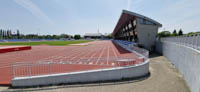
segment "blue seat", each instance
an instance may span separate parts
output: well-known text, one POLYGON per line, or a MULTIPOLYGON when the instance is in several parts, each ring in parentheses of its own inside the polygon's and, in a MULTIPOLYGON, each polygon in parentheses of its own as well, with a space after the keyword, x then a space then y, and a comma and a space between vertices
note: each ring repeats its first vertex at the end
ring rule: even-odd
POLYGON ((43 39, 30 39, 30 41, 43 41, 43 39))
POLYGON ((5 41, 0 39, 0 42, 4 42, 5 41))
POLYGON ((126 46, 131 45, 136 45, 136 43, 134 42, 126 41, 120 40, 116 40, 118 43, 126 45, 126 46))
POLYGON ((7 39, 8 42, 22 42, 29 41, 27 39, 7 39))

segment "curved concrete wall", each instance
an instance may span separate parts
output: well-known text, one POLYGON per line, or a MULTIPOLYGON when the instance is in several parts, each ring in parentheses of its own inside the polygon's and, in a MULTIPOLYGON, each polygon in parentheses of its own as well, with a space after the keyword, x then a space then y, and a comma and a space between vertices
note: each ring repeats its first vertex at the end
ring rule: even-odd
POLYGON ((109 69, 95 70, 79 72, 68 73, 56 74, 48 75, 38 76, 28 77, 14 78, 12 81, 12 86, 16 87, 27 86, 31 86, 46 85, 53 84, 66 83, 70 83, 91 82, 98 81, 115 80, 119 80, 123 78, 130 78, 143 76, 148 74, 149 72, 149 60, 146 60, 143 64, 139 64, 134 66, 124 67, 111 68, 109 69))
POLYGON ((174 43, 175 42, 169 42, 164 41, 160 42, 157 42, 156 47, 157 52, 161 53, 169 59, 179 70, 183 75, 192 92, 200 92, 200 51, 187 46, 182 45, 174 43))

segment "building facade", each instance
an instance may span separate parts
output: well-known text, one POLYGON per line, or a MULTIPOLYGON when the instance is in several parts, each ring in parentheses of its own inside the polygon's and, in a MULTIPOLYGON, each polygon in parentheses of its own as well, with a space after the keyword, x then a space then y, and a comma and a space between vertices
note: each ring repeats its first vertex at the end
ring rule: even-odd
POLYGON ((84 38, 97 39, 103 39, 103 34, 99 33, 86 33, 84 36, 84 38))
POLYGON ((159 28, 163 25, 154 20, 145 16, 132 12, 125 10, 124 9, 119 20, 112 34, 114 38, 114 39, 123 40, 132 41, 136 42, 139 46, 143 47, 151 51, 154 50, 156 39, 158 31, 159 28))

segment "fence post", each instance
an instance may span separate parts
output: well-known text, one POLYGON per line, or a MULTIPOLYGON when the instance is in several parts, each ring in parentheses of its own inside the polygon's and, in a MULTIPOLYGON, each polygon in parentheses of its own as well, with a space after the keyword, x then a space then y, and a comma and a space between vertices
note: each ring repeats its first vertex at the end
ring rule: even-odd
POLYGON ((50 62, 49 66, 50 64, 50 68, 49 72, 51 75, 52 71, 52 64, 50 62))
POLYGON ((70 61, 68 64, 68 71, 69 73, 71 69, 70 65, 71 66, 70 64, 72 63, 70 61))
POLYGON ((64 66, 64 71, 66 74, 67 70, 67 65, 65 61, 64 66))
POLYGON ((31 75, 30 64, 28 64, 28 71, 30 77, 31 75))
POLYGON ((193 45, 195 49, 197 49, 197 45, 198 41, 197 43, 198 39, 198 35, 195 35, 194 40, 194 44, 193 45))
POLYGON ((194 45, 195 35, 192 35, 191 39, 192 41, 190 46, 193 48, 194 48, 194 45))
POLYGON ((200 49, 200 35, 198 35, 197 40, 197 49, 200 49))
POLYGON ((13 64, 12 63, 12 68, 13 78, 15 78, 15 69, 13 64))

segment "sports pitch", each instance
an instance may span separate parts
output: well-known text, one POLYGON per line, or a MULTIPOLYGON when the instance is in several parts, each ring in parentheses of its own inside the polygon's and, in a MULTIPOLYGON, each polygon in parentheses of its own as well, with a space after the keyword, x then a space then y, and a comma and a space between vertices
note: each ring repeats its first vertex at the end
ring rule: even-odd
POLYGON ((43 45, 58 46, 63 46, 72 44, 76 44, 89 42, 92 40, 74 40, 72 41, 45 41, 31 42, 0 42, 0 45, 32 45, 30 46, 35 45, 43 45))

